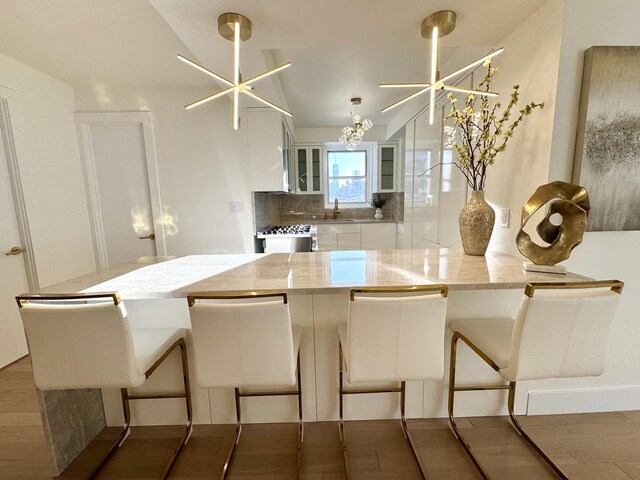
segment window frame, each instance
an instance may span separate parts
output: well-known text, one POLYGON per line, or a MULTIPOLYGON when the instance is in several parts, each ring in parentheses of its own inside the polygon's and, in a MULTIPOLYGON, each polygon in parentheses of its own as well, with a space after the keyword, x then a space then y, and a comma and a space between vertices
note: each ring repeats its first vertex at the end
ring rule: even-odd
POLYGON ((330 193, 329 182, 330 178, 365 178, 365 202, 349 202, 339 203, 339 207, 344 205, 344 208, 371 208, 369 203, 372 193, 373 180, 376 173, 374 166, 376 159, 377 142, 361 142, 354 152, 365 151, 365 176, 337 177, 330 176, 329 153, 350 152, 345 145, 335 142, 326 142, 324 145, 324 171, 325 191, 324 195, 325 199, 325 208, 333 208, 335 199, 329 197, 330 193))

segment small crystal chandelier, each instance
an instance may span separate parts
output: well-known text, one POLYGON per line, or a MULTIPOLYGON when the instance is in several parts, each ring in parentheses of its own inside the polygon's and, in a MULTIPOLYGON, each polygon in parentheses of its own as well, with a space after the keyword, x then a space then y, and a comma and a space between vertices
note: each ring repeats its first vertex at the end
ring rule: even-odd
POLYGON ((352 118, 353 122, 353 126, 347 126, 342 129, 342 134, 339 138, 339 142, 346 145, 347 150, 354 151, 361 142, 365 131, 369 130, 373 125, 372 121, 369 119, 362 120, 360 115, 357 112, 357 105, 361 104, 361 98, 357 97, 355 98, 351 98, 351 102, 354 107, 354 112, 350 113, 355 113, 352 118))

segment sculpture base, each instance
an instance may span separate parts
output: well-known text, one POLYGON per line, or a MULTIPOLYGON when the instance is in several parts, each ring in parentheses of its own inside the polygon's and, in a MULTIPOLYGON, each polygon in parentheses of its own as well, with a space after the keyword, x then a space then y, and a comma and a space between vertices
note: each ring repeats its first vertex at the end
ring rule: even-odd
POLYGON ((523 267, 526 271, 547 273, 564 274, 568 273, 566 267, 559 265, 537 265, 532 262, 528 261, 523 262, 523 267))

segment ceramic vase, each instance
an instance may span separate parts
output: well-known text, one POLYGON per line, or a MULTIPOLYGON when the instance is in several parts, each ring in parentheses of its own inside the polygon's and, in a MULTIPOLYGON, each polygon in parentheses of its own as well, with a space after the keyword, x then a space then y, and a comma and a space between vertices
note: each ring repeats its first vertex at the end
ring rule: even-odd
POLYGON ((375 213, 374 218, 378 220, 383 218, 382 209, 377 207, 375 213))
POLYGON ((461 209, 459 216, 459 227, 464 251, 466 255, 481 256, 485 254, 493 231, 495 220, 495 212, 491 206, 484 200, 484 191, 473 191, 472 196, 468 203, 461 209))

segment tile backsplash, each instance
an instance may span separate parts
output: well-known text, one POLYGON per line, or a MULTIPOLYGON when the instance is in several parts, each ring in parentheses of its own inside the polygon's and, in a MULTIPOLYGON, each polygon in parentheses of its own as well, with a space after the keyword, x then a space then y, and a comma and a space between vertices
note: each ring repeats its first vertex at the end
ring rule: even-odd
MULTIPOLYGON (((302 195, 277 192, 254 192, 253 195, 255 228, 258 229, 268 225, 308 223, 312 223, 316 220, 332 220, 332 208, 325 208, 325 198, 323 194, 309 195, 302 195)), ((382 210, 385 219, 399 222, 403 221, 404 203, 403 193, 399 192, 379 194, 388 201, 382 210)), ((340 205, 339 219, 372 219, 375 212, 374 207, 366 208, 345 208, 344 205, 340 205)))

